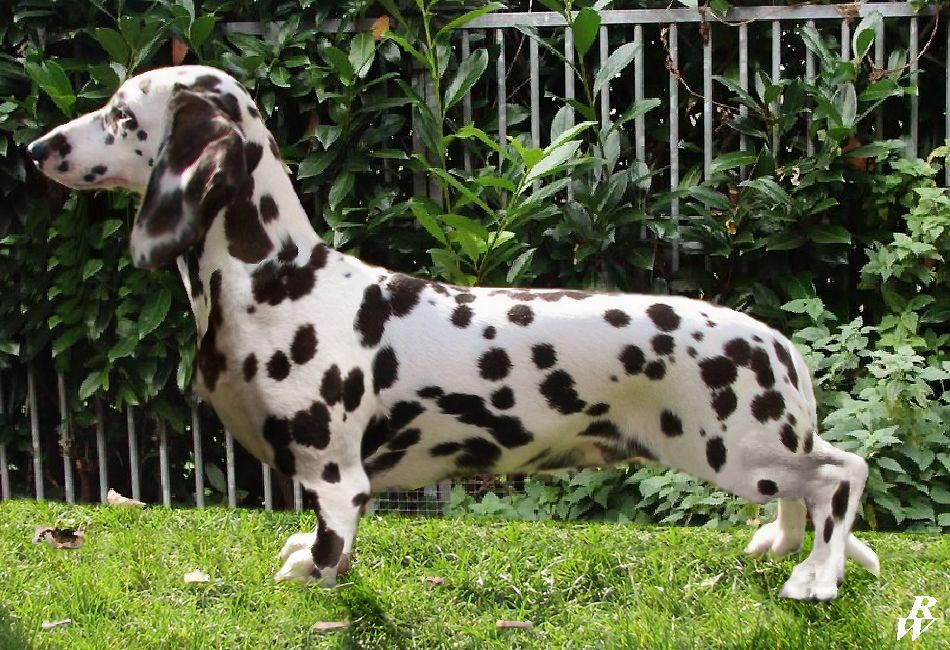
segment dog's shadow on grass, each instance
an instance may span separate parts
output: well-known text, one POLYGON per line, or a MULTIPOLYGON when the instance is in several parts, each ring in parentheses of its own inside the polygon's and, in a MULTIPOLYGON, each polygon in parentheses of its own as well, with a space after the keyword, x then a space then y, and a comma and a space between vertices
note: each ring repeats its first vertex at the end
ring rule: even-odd
POLYGON ((0 650, 20 650, 34 648, 29 639, 23 632, 15 620, 0 606, 0 650))
POLYGON ((401 648, 410 646, 410 638, 405 631, 392 621, 386 613, 390 609, 375 591, 366 585, 357 583, 338 590, 337 597, 341 605, 346 609, 351 624, 342 647, 354 648, 371 647, 384 647, 401 648))

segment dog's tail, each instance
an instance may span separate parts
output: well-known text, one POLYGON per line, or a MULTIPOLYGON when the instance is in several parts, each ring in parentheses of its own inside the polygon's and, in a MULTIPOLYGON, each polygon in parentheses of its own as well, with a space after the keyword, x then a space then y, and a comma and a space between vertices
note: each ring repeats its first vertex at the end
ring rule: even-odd
POLYGON ((858 539, 853 534, 849 534, 846 544, 846 552, 847 556, 876 576, 880 577, 880 563, 876 554, 866 545, 858 539))

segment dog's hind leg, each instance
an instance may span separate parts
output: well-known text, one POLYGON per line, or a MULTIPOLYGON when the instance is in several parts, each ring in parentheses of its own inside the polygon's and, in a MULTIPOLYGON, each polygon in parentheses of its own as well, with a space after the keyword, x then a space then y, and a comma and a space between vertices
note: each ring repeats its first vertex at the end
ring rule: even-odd
POLYGON ((323 472, 320 480, 311 486, 316 495, 316 509, 317 527, 314 535, 301 534, 293 536, 285 546, 285 550, 294 542, 296 547, 289 551, 282 567, 275 576, 277 581, 318 582, 323 586, 329 587, 335 585, 338 569, 347 570, 362 507, 369 497, 370 484, 363 467, 357 462, 340 469, 335 463, 327 463, 333 470, 323 472), (297 545, 312 540, 311 547, 297 545))
POLYGON ((807 559, 795 567, 779 595, 800 600, 831 600, 837 596, 838 587, 843 580, 846 556, 849 545, 868 556, 862 564, 877 563, 877 559, 872 552, 855 540, 850 542, 850 531, 868 474, 867 463, 857 455, 840 450, 816 436, 814 452, 810 455, 816 462, 801 474, 801 484, 794 489, 802 494, 816 530, 813 549, 807 559))
POLYGON ((775 520, 758 528, 744 552, 752 556, 759 556, 767 552, 774 557, 781 558, 801 549, 803 543, 806 523, 806 507, 801 501, 788 499, 780 499, 778 503, 778 512, 775 520))

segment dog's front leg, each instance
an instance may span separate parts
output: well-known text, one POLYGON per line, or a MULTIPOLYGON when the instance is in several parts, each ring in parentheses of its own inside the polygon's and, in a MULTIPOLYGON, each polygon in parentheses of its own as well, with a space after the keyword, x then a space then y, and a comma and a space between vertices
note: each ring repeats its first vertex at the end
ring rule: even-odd
POLYGON ((297 534, 290 537, 281 553, 284 563, 274 578, 279 581, 294 581, 302 583, 316 582, 326 587, 335 586, 338 569, 346 570, 354 541, 358 522, 363 506, 369 498, 370 482, 360 462, 355 462, 342 469, 334 463, 326 463, 330 470, 324 470, 321 479, 315 484, 317 526, 314 534, 297 534))

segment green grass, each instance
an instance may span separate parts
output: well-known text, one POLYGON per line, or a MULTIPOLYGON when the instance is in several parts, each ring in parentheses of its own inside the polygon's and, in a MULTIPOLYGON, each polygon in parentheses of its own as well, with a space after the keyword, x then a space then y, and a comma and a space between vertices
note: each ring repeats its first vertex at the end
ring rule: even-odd
POLYGON ((255 648, 339 647, 500 648, 521 647, 728 648, 945 647, 950 636, 950 537, 863 533, 881 558, 883 577, 879 580, 852 564, 838 600, 827 604, 789 602, 775 597, 794 561, 749 560, 740 553, 752 532, 571 523, 534 523, 481 520, 368 517, 361 524, 355 564, 343 585, 332 590, 273 583, 276 555, 287 535, 313 526, 313 515, 217 509, 183 510, 72 506, 56 503, 10 502, 0 504, 0 646, 15 648, 255 648), (915 594, 937 597, 940 618, 915 644, 895 639, 896 619, 907 614, 915 594), (86 546, 70 552, 30 543, 35 528, 39 525, 80 525, 86 532, 86 546), (314 622, 350 619, 348 630, 322 634, 309 630, 314 622), (209 585, 184 585, 183 574, 197 567, 212 575, 209 585), (533 630, 496 630, 497 619, 533 620, 533 630), (43 631, 41 622, 72 618, 70 626, 43 631), (424 583, 429 575, 446 579, 441 587, 424 583))

